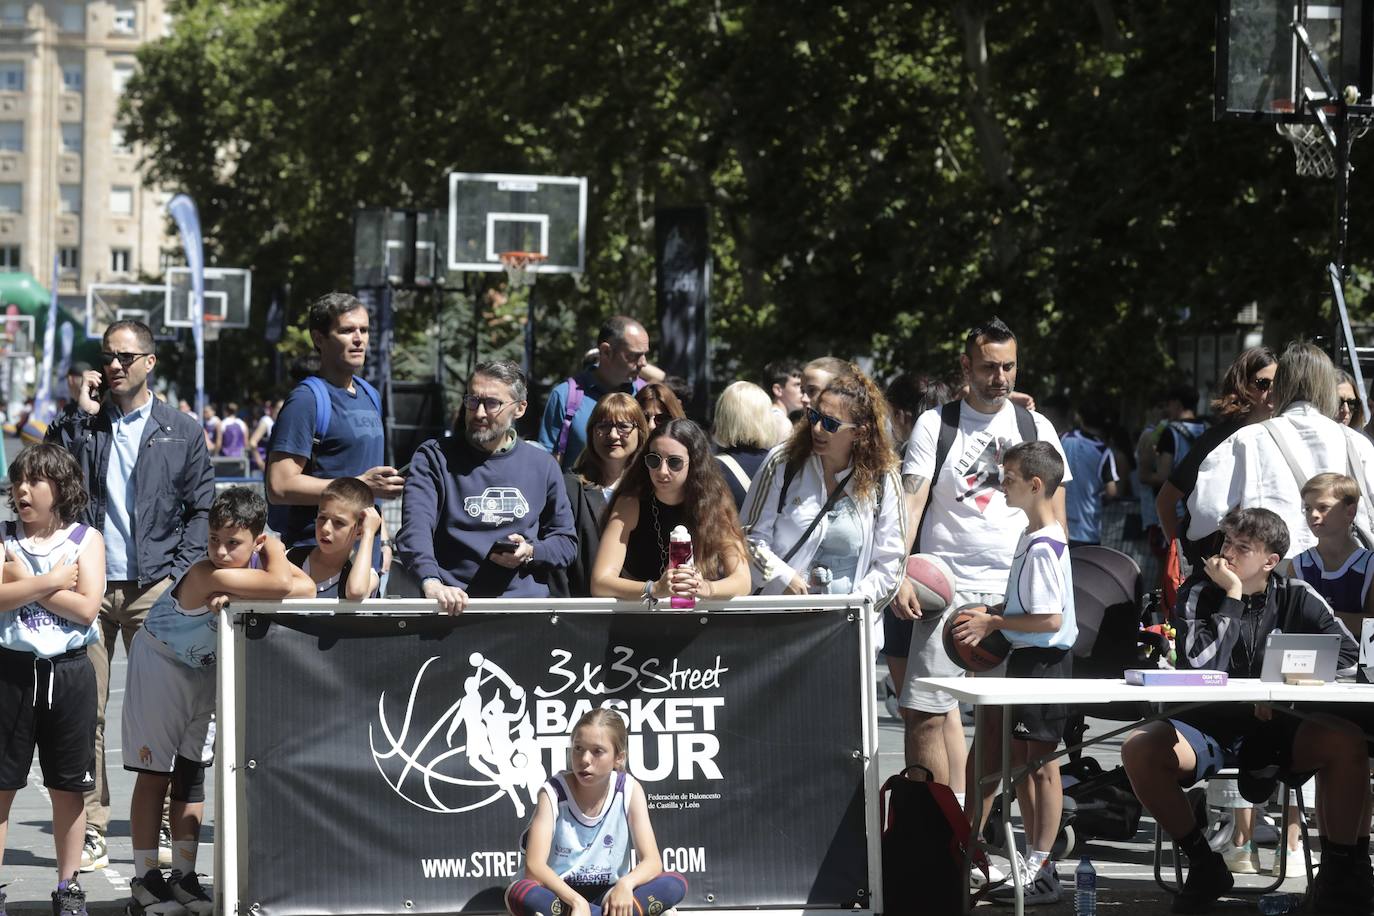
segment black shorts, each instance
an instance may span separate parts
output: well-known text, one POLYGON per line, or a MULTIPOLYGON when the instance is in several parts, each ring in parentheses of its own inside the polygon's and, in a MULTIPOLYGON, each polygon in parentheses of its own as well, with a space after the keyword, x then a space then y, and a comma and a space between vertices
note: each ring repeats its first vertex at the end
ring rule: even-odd
MULTIPOLYGON (((881 653, 886 657, 906 658, 909 654, 914 621, 897 618, 890 606, 883 609, 882 614, 884 637, 884 646, 881 653)), ((901 690, 902 685, 898 684, 896 689, 901 690)))
POLYGON ((84 647, 48 660, 32 654, 0 648, 0 790, 18 790, 27 784, 36 747, 45 785, 50 790, 84 792, 94 788, 95 736, 97 717, 97 694, 95 674, 84 647))
MULTIPOLYGON (((1031 704, 1010 707, 1012 740, 1033 741, 1055 744, 1062 740, 1070 708, 1068 704, 1031 704)), ((1072 678, 1072 650, 1067 648, 1015 647, 1010 654, 1007 663, 1007 677, 1032 678, 1072 678)))

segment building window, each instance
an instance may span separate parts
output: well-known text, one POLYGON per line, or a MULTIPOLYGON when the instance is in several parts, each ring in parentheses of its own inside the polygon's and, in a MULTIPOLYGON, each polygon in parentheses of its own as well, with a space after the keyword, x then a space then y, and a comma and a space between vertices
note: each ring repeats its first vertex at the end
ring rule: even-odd
POLYGON ((5 245, 0 247, 0 270, 11 271, 19 270, 21 267, 20 263, 21 247, 17 245, 5 245))
POLYGON ((59 266, 64 271, 78 271, 80 266, 79 248, 73 247, 63 247, 59 249, 59 266))
POLYGON ((24 147, 23 122, 17 121, 0 122, 0 150, 12 152, 22 152, 24 147))
POLYGON ((122 96, 129 81, 132 77, 134 72, 134 65, 126 63, 116 63, 113 68, 113 87, 116 98, 122 96))
POLYGON ((133 188, 129 186, 117 186, 112 188, 110 199, 110 212, 115 215, 133 215, 133 188))
POLYGON ((62 66, 63 86, 65 91, 79 93, 83 91, 84 75, 84 66, 80 63, 67 63, 62 66))
POLYGON ((115 6, 113 25, 114 32, 131 35, 135 32, 136 24, 136 17, 134 4, 125 0, 118 0, 115 6))
POLYGON ((26 23, 26 15, 25 4, 21 2, 4 2, 0 7, 0 25, 7 27, 23 27, 26 23))
POLYGON ((82 141, 83 125, 79 123, 61 123, 61 144, 63 152, 79 154, 82 150, 82 141))
POLYGON ((76 214, 81 213, 82 196, 80 185, 63 184, 59 186, 59 213, 76 214))
POLYGON ((129 249, 116 248, 111 250, 111 269, 113 273, 120 274, 126 274, 130 272, 131 252, 129 249))
POLYGON ((25 84, 24 75, 24 63, 20 61, 0 61, 0 91, 23 92, 25 84))
POLYGON ((118 127, 112 129, 111 141, 112 149, 115 154, 128 154, 132 152, 132 148, 127 142, 123 130, 118 127))
POLYGON ((22 213, 22 185, 18 183, 0 183, 0 212, 11 213, 22 213))
POLYGON ((60 19, 60 31, 71 33, 85 33, 85 3, 64 3, 61 8, 60 19))

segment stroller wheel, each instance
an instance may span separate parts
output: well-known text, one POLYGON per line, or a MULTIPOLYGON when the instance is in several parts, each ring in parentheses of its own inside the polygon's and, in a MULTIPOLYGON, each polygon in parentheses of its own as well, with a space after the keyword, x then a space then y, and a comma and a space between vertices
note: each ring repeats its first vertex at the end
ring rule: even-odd
POLYGON ((1051 857, 1057 860, 1066 860, 1070 858, 1076 845, 1076 839, 1072 824, 1066 824, 1061 829, 1052 847, 1051 857))

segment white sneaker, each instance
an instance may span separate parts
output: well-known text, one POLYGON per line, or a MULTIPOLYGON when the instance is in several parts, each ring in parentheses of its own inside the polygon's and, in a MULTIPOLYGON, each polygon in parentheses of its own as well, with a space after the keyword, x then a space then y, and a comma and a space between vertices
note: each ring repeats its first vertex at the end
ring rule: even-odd
MULTIPOLYGON (((1035 874, 1033 879, 1023 887, 1023 899, 1026 906, 1048 905, 1060 902, 1063 893, 1061 884, 1052 861, 1047 860, 1035 874)), ((1009 882, 991 890, 989 898, 996 903, 1015 903, 1015 887, 1009 882)))
POLYGON ((997 885, 1007 881, 1007 875, 1003 872, 993 863, 989 862, 987 878, 975 864, 971 872, 970 879, 970 885, 973 890, 981 890, 986 884, 997 885))
POLYGON ((1258 853, 1251 844, 1243 846, 1232 846, 1223 853, 1223 857, 1230 872, 1234 874, 1252 875, 1260 873, 1258 853))

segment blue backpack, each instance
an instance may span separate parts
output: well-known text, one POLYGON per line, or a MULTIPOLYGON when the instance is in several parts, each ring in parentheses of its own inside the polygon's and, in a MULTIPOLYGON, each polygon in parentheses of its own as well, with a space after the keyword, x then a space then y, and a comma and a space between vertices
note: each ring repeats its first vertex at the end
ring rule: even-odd
MULTIPOLYGON (((332 401, 329 395, 328 383, 319 376, 309 376, 302 381, 301 386, 307 388, 312 394, 315 404, 315 421, 312 439, 312 451, 306 471, 312 470, 317 464, 315 454, 326 434, 332 418, 332 401)), ((382 414, 380 395, 376 388, 361 378, 354 376, 353 381, 355 387, 363 392, 376 410, 379 416, 382 414)))
MULTIPOLYGON (((309 459, 303 473, 309 473, 317 467, 316 453, 324 439, 332 418, 332 405, 326 381, 317 376, 309 376, 302 381, 300 387, 305 387, 310 391, 315 403, 315 420, 309 459)), ((279 533, 284 532, 289 522, 291 506, 272 504, 269 497, 268 523, 273 530, 279 533)), ((353 384, 364 393, 381 416, 381 398, 376 389, 363 379, 353 376, 353 384)), ((274 443, 268 446, 269 456, 274 447, 274 443)), ((275 427, 272 436, 274 441, 276 432, 275 427)))

